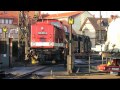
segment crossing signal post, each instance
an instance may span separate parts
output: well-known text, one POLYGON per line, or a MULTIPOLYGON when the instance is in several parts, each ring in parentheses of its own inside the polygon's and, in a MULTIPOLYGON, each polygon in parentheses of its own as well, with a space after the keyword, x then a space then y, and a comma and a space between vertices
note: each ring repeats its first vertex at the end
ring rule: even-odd
POLYGON ((9 37, 9 67, 12 68, 12 47, 13 47, 12 43, 13 37, 9 37))
POLYGON ((72 25, 74 24, 74 20, 71 16, 68 20, 69 25, 70 23, 71 28, 69 34, 69 55, 67 57, 67 71, 69 74, 72 73, 72 60, 73 62, 72 57, 72 25))

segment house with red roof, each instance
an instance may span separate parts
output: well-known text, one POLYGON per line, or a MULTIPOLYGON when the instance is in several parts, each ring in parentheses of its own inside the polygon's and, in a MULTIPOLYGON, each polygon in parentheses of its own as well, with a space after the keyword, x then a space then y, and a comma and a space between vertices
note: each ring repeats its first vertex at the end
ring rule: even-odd
POLYGON ((73 34, 80 34, 80 31, 79 30, 82 24, 87 17, 95 17, 87 11, 76 11, 74 12, 60 13, 56 14, 52 14, 48 15, 45 17, 43 18, 46 19, 57 19, 63 22, 63 24, 64 24, 68 27, 69 31, 71 29, 69 23, 68 25, 68 20, 71 16, 74 20, 74 25, 73 23, 72 28, 73 34))
MULTIPOLYGON (((14 51, 15 50, 17 50, 18 44, 17 46, 18 38, 18 29, 16 28, 20 27, 18 25, 19 15, 19 11, 0 11, 0 62, 4 63, 3 64, 2 66, 8 67, 9 65, 9 36, 12 36, 13 38, 13 48, 14 48, 13 52, 13 61, 14 61, 17 55, 17 52, 19 51, 14 51)), ((29 19, 32 21, 35 15, 41 13, 38 11, 29 11, 29 19)))
MULTIPOLYGON (((18 28, 19 12, 20 11, 0 11, 0 36, 1 40, 3 38, 5 38, 5 36, 3 32, 2 28, 6 26, 7 27, 7 31, 9 31, 5 33, 7 33, 12 29, 18 28)), ((29 18, 32 22, 32 20, 34 17, 36 13, 36 11, 29 11, 29 18)), ((16 35, 13 37, 18 38, 16 35)), ((8 36, 7 34, 6 36, 8 36)))

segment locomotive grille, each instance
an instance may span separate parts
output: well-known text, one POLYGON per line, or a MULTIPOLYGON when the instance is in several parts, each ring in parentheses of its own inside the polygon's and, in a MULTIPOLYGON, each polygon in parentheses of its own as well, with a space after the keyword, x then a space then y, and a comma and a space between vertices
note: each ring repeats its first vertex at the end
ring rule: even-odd
POLYGON ((40 38, 41 43, 42 42, 46 42, 46 39, 44 38, 40 38))

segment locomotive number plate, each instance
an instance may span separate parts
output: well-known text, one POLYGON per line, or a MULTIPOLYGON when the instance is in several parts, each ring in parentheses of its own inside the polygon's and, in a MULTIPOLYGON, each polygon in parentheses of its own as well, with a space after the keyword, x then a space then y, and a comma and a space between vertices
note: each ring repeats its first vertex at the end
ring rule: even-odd
POLYGON ((47 32, 38 32, 38 34, 47 34, 47 32))
POLYGON ((120 69, 118 68, 112 68, 112 70, 116 70, 116 71, 120 69))

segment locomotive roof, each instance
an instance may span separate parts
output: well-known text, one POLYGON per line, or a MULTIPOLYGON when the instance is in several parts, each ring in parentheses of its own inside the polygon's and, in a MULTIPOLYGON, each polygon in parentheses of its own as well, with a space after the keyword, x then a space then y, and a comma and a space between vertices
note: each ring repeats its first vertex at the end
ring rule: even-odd
POLYGON ((56 19, 38 19, 37 21, 49 20, 55 20, 60 22, 62 22, 56 19))
POLYGON ((63 29, 62 22, 58 20, 54 19, 38 19, 40 20, 36 20, 38 21, 32 24, 33 25, 37 23, 44 24, 49 24, 54 26, 59 29, 63 29), (57 26, 52 23, 52 22, 56 22, 54 21, 60 22, 58 23, 62 23, 57 26), (43 20, 47 21, 48 20, 49 20, 48 23, 44 22, 43 20), (42 21, 43 21, 43 22, 42 23, 42 21), (50 22, 49 23, 49 21, 50 21, 50 22), (60 25, 60 26, 59 27, 59 25, 60 25))

